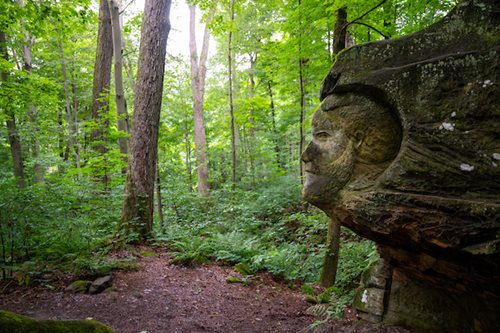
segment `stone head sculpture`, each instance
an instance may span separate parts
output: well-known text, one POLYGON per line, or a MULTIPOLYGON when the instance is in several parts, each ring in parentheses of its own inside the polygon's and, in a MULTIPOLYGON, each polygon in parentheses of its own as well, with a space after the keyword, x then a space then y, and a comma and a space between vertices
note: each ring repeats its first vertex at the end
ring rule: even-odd
POLYGON ((387 104, 373 96, 352 91, 329 95, 324 99, 319 110, 313 115, 312 126, 312 139, 301 157, 305 167, 305 179, 303 189, 303 197, 308 201, 326 211, 332 210, 341 197, 351 192, 366 189, 374 185, 377 178, 386 168, 398 153, 402 135, 400 122, 396 115, 387 104))
MULTIPOLYGON (((320 94, 321 106, 312 118, 312 140, 302 156, 306 173, 302 197, 359 234, 377 242, 380 255, 396 272, 399 280, 403 276, 417 285, 410 293, 426 294, 426 290, 437 291, 416 308, 429 308, 441 301, 448 314, 440 319, 430 316, 419 322, 436 325, 424 331, 500 332, 500 324, 495 318, 500 311, 500 2, 496 0, 464 0, 441 21, 417 33, 402 38, 359 45, 340 53, 323 83, 320 94), (480 305, 487 310, 481 312, 467 308, 467 304, 480 305)), ((395 294, 379 316, 393 314, 393 318, 409 318, 412 314, 394 315, 395 294)), ((405 319, 407 324, 419 327, 418 323, 405 319)), ((398 285, 393 279, 392 288, 398 285)))

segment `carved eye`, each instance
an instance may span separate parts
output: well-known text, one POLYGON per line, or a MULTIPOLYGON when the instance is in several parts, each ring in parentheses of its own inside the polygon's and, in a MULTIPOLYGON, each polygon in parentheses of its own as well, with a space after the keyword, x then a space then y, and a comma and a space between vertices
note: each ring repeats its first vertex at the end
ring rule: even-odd
POLYGON ((324 131, 320 131, 322 132, 318 132, 314 134, 314 136, 315 138, 320 140, 324 140, 328 139, 331 135, 328 132, 324 131))

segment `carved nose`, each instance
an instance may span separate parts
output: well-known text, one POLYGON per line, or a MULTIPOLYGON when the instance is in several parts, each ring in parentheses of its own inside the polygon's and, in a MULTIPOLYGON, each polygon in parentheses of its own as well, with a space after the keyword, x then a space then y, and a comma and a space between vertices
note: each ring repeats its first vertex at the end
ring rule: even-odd
POLYGON ((301 160, 305 163, 309 162, 311 161, 310 152, 310 148, 311 144, 310 143, 302 153, 301 156, 301 160))

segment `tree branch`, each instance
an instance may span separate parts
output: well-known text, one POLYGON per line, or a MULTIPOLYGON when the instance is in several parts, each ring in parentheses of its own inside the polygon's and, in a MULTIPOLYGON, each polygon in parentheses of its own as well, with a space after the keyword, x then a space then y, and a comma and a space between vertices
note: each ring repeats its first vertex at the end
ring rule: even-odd
POLYGON ((390 37, 386 35, 376 28, 368 24, 361 22, 353 22, 353 24, 357 24, 365 26, 375 31, 385 38, 385 39, 389 39, 390 37))
MULTIPOLYGON (((382 0, 382 1, 373 7, 363 14, 357 18, 345 24, 342 28, 342 30, 344 30, 349 26, 355 23, 363 18, 376 9, 385 3, 388 0, 382 0)), ((374 29, 376 31, 380 33, 378 30, 374 29)), ((361 25, 365 25, 367 24, 363 24, 361 25)), ((382 35, 385 37, 383 34, 382 35)))

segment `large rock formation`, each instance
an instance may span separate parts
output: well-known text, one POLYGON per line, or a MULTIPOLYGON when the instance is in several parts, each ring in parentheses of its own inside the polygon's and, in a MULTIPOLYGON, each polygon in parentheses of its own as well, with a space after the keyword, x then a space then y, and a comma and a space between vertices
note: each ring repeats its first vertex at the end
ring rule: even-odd
POLYGON ((441 21, 422 31, 400 39, 371 43, 353 47, 340 54, 323 84, 321 92, 322 107, 313 117, 313 139, 303 155, 306 171, 303 197, 362 236, 376 241, 382 261, 363 277, 364 286, 357 298, 358 307, 365 312, 365 318, 414 327, 426 332, 500 332, 500 35, 500 2, 496 0, 464 0, 441 21))

